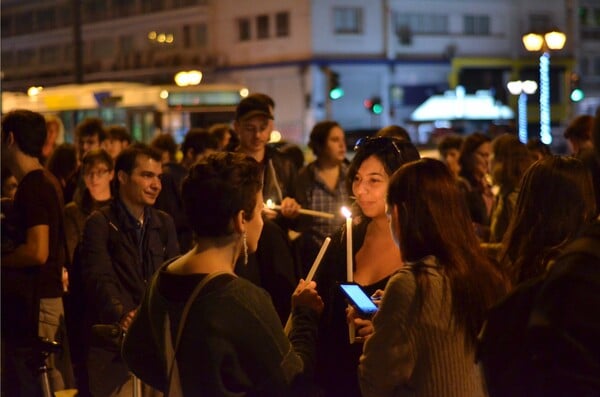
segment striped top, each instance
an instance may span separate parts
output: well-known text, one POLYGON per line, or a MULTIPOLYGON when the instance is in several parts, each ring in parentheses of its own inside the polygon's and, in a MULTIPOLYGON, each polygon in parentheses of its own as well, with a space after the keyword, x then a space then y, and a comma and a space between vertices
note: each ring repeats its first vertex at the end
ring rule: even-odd
POLYGON ((420 317, 416 316, 416 297, 418 293, 413 265, 408 264, 388 281, 380 308, 373 320, 374 332, 365 344, 359 367, 359 377, 363 397, 407 396, 466 397, 487 396, 479 366, 475 362, 475 354, 474 347, 465 345, 465 332, 453 326, 451 320, 452 299, 448 283, 434 257, 430 256, 421 260, 419 264, 429 281, 429 289, 424 296, 425 301, 420 317))

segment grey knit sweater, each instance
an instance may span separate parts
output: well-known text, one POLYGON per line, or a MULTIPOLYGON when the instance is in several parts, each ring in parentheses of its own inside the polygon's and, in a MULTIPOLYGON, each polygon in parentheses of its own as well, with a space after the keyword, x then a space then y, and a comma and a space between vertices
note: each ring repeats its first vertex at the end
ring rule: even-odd
POLYGON ((423 310, 420 317, 415 316, 417 289, 415 276, 412 269, 414 265, 407 265, 388 282, 380 309, 373 319, 374 332, 365 344, 360 362, 359 373, 361 389, 364 397, 408 396, 447 397, 475 397, 487 395, 479 368, 476 364, 474 349, 465 344, 464 332, 451 325, 451 304, 452 300, 447 279, 443 276, 435 258, 430 256, 423 259, 419 265, 425 265, 425 273, 429 280, 429 290, 425 296, 423 310))

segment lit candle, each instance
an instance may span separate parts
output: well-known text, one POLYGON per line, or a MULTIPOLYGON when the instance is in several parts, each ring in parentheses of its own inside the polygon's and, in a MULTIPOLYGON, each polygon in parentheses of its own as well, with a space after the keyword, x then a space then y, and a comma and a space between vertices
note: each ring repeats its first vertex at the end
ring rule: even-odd
POLYGON ((346 207, 342 207, 341 210, 342 214, 346 217, 346 240, 347 238, 346 250, 347 258, 346 265, 347 281, 353 282, 353 265, 352 242, 352 214, 350 210, 346 207))
MULTIPOLYGON (((300 208, 298 211, 299 214, 302 214, 311 216, 324 218, 328 219, 332 219, 335 218, 335 215, 330 213, 312 210, 300 208)), ((269 198, 265 204, 265 207, 271 210, 281 210, 281 206, 276 204, 270 199, 269 198)))
MULTIPOLYGON (((328 236, 324 241, 317 256, 314 261, 304 282, 310 282, 314 276, 326 251, 331 240, 328 236)), ((289 335, 292 327, 292 315, 291 312, 284 328, 286 335, 289 335)))
MULTIPOLYGON (((341 210, 342 214, 346 217, 346 240, 347 238, 346 251, 347 258, 346 265, 347 281, 353 282, 353 264, 352 241, 352 214, 350 210, 346 207, 342 207, 341 210)), ((352 345, 355 341, 355 335, 356 335, 354 323, 351 322, 348 324, 349 328, 349 341, 352 345)))

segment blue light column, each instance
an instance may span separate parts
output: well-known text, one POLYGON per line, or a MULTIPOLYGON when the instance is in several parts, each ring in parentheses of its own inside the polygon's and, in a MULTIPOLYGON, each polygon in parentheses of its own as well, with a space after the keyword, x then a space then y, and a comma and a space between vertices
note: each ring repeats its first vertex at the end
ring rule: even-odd
POLYGON ((518 134, 520 142, 526 144, 528 140, 528 134, 527 111, 527 94, 524 92, 520 92, 518 99, 518 134))
POLYGON ((551 120, 550 97, 550 53, 547 51, 540 56, 540 139, 545 144, 551 144, 552 140, 551 129, 551 120))

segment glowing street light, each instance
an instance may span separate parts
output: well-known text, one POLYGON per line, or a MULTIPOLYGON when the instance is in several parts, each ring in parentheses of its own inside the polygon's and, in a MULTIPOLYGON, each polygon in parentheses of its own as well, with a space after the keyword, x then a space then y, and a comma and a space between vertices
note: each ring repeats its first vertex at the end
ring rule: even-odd
POLYGON ((552 142, 551 128, 550 91, 550 50, 559 50, 564 47, 566 40, 566 35, 560 31, 554 30, 543 35, 534 33, 525 34, 522 38, 523 44, 528 51, 533 52, 544 51, 539 59, 540 69, 540 138, 543 143, 548 144, 552 142))
POLYGON ((185 86, 196 85, 200 84, 202 77, 202 72, 195 70, 189 71, 182 71, 177 73, 174 78, 176 84, 181 87, 185 86))
POLYGON ((518 95, 518 132, 519 140, 523 143, 527 143, 528 137, 527 124, 527 96, 535 93, 538 87, 536 82, 531 80, 522 81, 518 80, 508 82, 507 87, 509 91, 512 95, 518 95))

